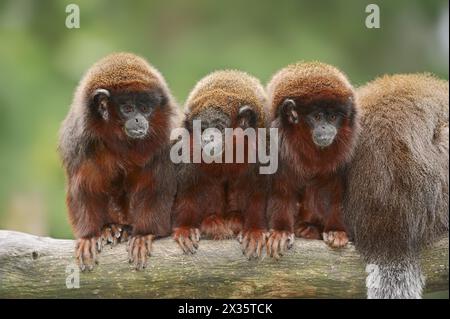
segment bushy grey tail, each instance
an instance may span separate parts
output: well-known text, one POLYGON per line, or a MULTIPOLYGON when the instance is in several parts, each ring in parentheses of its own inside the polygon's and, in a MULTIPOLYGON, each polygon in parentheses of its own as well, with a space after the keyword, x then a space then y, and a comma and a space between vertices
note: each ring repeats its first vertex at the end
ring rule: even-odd
POLYGON ((367 264, 366 271, 368 274, 366 279, 367 295, 368 299, 422 299, 422 291, 425 284, 425 279, 422 273, 418 258, 413 260, 408 260, 386 264, 367 264))

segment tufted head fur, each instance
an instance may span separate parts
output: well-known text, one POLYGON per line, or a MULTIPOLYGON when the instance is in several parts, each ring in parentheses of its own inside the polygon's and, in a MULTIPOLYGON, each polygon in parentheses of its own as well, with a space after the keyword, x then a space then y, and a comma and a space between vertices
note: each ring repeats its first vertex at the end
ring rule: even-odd
POLYGON ((235 70, 224 70, 211 73, 198 82, 189 95, 186 104, 187 119, 191 119, 207 108, 218 108, 225 113, 232 119, 236 119, 240 108, 246 105, 251 107, 255 112, 257 116, 257 127, 265 127, 266 120, 265 116, 266 100, 265 92, 259 80, 244 72, 235 70))
POLYGON ((308 104, 317 99, 340 100, 344 101, 353 97, 354 94, 352 86, 344 74, 336 68, 330 65, 319 62, 298 62, 300 63, 291 64, 277 72, 272 78, 267 87, 268 97, 271 104, 271 112, 273 117, 277 113, 278 109, 282 103, 287 97, 301 100, 308 104))

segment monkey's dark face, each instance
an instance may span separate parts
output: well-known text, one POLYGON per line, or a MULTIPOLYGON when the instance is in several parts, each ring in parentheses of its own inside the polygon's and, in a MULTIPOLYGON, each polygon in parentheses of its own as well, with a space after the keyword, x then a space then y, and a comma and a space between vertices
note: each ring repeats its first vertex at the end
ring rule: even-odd
POLYGON ((325 148, 333 144, 337 137, 344 118, 349 116, 351 112, 351 104, 347 103, 341 103, 334 101, 316 101, 300 107, 297 104, 293 99, 286 99, 281 106, 282 118, 287 125, 298 125, 306 127, 310 131, 312 140, 315 145, 320 148, 325 148))
POLYGON ((129 138, 134 139, 143 139, 148 135, 150 126, 150 119, 155 109, 163 103, 163 97, 158 92, 146 91, 128 91, 112 93, 103 89, 98 89, 94 95, 93 101, 98 113, 104 121, 113 123, 116 127, 120 127, 121 131, 129 138))
POLYGON ((185 121, 185 126, 191 133, 196 134, 200 133, 202 135, 197 137, 200 142, 201 140, 201 148, 205 150, 206 145, 208 150, 214 149, 216 150, 220 149, 220 152, 216 152, 213 156, 221 156, 225 148, 225 129, 240 128, 244 130, 250 127, 256 128, 257 116, 254 110, 249 105, 245 105, 240 107, 236 118, 232 118, 219 107, 212 107, 206 108, 193 117, 189 118, 185 121), (200 130, 195 130, 195 121, 200 121, 200 130))

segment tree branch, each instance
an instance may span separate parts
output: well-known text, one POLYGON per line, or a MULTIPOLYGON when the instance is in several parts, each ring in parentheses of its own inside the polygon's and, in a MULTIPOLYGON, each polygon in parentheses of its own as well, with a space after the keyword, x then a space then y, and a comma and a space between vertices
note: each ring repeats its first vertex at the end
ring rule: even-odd
MULTIPOLYGON (((78 271, 73 258, 74 241, 48 238, 10 231, 0 231, 0 298, 7 298, 101 298, 262 298, 303 297, 324 298, 328 297, 365 298, 365 277, 364 266, 352 245, 340 250, 332 250, 321 241, 296 239, 294 249, 277 261, 267 257, 260 261, 253 260, 249 261, 242 255, 238 242, 232 240, 220 241, 201 240, 198 252, 194 255, 183 255, 175 242, 169 238, 156 241, 153 246, 153 253, 146 271, 137 272, 128 264, 125 243, 112 248, 106 247, 100 255, 100 263, 92 272, 80 273, 79 288, 67 289, 66 284, 67 277, 72 278, 74 270, 78 271)), ((449 274, 449 256, 448 237, 437 243, 423 255, 423 265, 427 280, 426 292, 448 290, 449 274)))

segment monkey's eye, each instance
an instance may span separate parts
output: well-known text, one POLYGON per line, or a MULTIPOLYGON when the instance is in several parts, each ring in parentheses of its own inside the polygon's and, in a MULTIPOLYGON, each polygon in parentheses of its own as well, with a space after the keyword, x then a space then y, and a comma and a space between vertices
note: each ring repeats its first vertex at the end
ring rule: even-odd
POLYGON ((320 121, 321 119, 321 115, 322 114, 318 113, 314 115, 314 118, 316 121, 320 121))
POLYGON ((127 104, 126 105, 122 105, 121 108, 121 112, 124 114, 129 114, 134 112, 134 106, 127 104))
POLYGON ((146 104, 141 104, 140 107, 141 112, 144 113, 149 113, 150 111, 150 107, 146 104))
POLYGON ((336 120, 336 115, 335 114, 331 114, 330 116, 329 114, 329 120, 333 122, 336 120))

